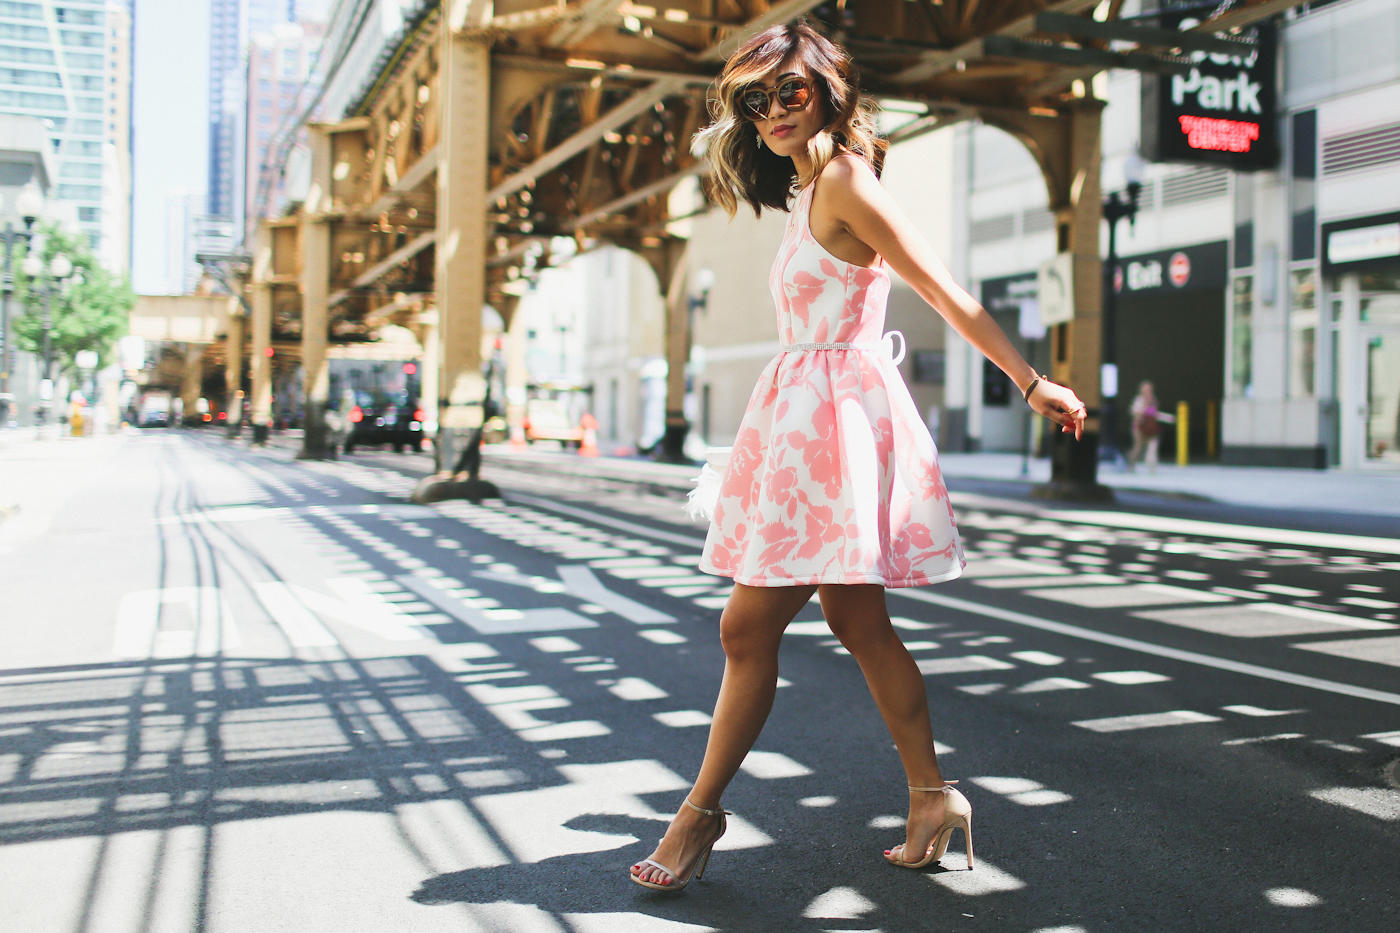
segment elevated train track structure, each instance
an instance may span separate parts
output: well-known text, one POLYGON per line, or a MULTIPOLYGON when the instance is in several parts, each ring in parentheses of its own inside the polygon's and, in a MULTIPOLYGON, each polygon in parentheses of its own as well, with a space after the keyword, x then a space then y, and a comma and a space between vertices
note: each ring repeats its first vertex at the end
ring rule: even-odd
MULTIPOLYGON (((980 2, 970 0, 664 0, 656 5, 610 0, 447 0, 426 5, 365 81, 365 92, 341 120, 310 125, 312 180, 306 199, 283 216, 259 221, 251 247, 246 320, 229 325, 230 360, 248 352, 254 425, 270 417, 270 369, 265 352, 273 342, 298 341, 306 379, 306 457, 325 455, 317 412, 326 405, 326 352, 331 343, 369 340, 386 323, 409 327, 422 343, 425 397, 434 385, 438 468, 449 474, 477 439, 483 419, 482 310, 488 303, 510 324, 524 282, 554 261, 550 244, 571 237, 580 250, 613 243, 647 260, 667 301, 668 419, 662 455, 678 458, 687 427, 682 409, 687 333, 685 240, 674 235, 668 195, 677 184, 704 171, 703 154, 692 151, 692 136, 708 119, 710 86, 725 59, 745 38, 771 25, 804 18, 851 49, 867 94, 899 100, 911 117, 889 133, 893 143, 969 118, 998 126, 1023 141, 1042 169, 1060 251, 1074 254, 1074 319, 1053 331, 1054 377, 1073 383, 1092 408, 1097 402, 1101 302, 1099 153, 1101 101, 1092 94, 1092 76, 1109 67, 1171 74, 1188 66, 1191 52, 1247 52, 1242 29, 1297 5, 1297 0, 1242 0, 1202 5, 1199 25, 1186 32, 1163 30, 1149 17, 1122 18, 1122 0, 980 2)), ((458 483, 437 493, 475 495, 484 487, 458 483)))

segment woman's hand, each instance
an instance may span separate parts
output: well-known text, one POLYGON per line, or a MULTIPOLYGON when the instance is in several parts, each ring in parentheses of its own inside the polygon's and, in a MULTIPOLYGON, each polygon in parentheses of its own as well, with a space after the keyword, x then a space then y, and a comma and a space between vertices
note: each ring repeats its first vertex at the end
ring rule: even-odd
POLYGON ((1063 433, 1073 432, 1076 440, 1081 439, 1087 414, 1085 405, 1070 388, 1054 383, 1042 378, 1036 384, 1030 394, 1028 403, 1035 412, 1060 425, 1063 433))

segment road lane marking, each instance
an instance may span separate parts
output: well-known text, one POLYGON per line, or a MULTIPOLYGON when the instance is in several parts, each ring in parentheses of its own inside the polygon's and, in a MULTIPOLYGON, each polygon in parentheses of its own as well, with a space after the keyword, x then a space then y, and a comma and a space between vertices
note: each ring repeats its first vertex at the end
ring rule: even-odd
POLYGON ((1025 595, 1086 608, 1120 608, 1178 603, 1226 602, 1229 598, 1211 592, 1161 584, 1142 583, 1066 588, 1043 588, 1026 590, 1025 595))
POLYGON ((1104 733, 1221 721, 1219 717, 1190 710, 1175 710, 1160 713, 1140 714, 1075 721, 1070 724, 1092 731, 1104 733))
POLYGON ((602 525, 624 531, 634 535, 692 548, 696 546, 697 535, 693 534, 680 534, 602 515, 590 510, 568 506, 559 502, 511 492, 510 501, 528 505, 548 513, 557 513, 571 516, 588 524, 602 525))
POLYGON ((1241 638, 1260 638, 1308 635, 1348 628, 1368 630, 1387 624, 1365 620, 1355 620, 1343 615, 1258 603, 1217 607, 1197 607, 1145 610, 1132 613, 1135 617, 1222 636, 1241 638))
POLYGON ((405 574, 394 578, 402 585, 439 609, 485 635, 592 628, 597 628, 597 623, 564 608, 545 608, 525 610, 506 610, 469 605, 467 600, 456 596, 444 588, 441 578, 429 577, 419 574, 405 574))
POLYGON ((974 602, 966 599, 941 595, 908 588, 890 590, 892 595, 1061 635, 1182 662, 1396 706, 1400 706, 1400 694, 1275 669, 1248 663, 1141 641, 974 602))
POLYGON ((113 654, 119 658, 212 656, 235 649, 241 645, 239 630, 229 606, 217 587, 171 587, 137 591, 124 594, 118 608, 113 634, 113 654), (177 627, 172 623, 185 623, 177 627))
MULTIPOLYGON (((958 598, 905 587, 889 591, 893 595, 1052 633, 1191 664, 1400 707, 1400 694, 1359 686, 1146 642, 958 598)), ((1260 528, 1111 513, 1075 512, 1039 516, 1049 520, 1095 524, 1114 528, 1240 539, 1265 542, 1400 554, 1400 540, 1260 528), (1145 522, 1133 523, 1132 518, 1145 518, 1145 522)), ((625 529, 631 533, 689 547, 696 545, 696 535, 682 535, 614 519, 535 497, 512 497, 544 510, 565 512, 582 520, 625 529)), ((693 602, 706 608, 723 608, 728 597, 700 597, 693 602)), ((1400 570, 1399 561, 1379 566, 1400 570)), ((1006 505, 998 501, 996 508, 1003 509, 1006 505)), ((1015 520, 1024 523, 1024 516, 1016 516, 1015 520)), ((1035 565, 1037 571, 1048 565, 1035 565)))
POLYGON ((557 573, 572 595, 581 600, 597 604, 638 625, 674 624, 675 617, 653 607, 628 598, 611 590, 599 580, 589 567, 579 564, 565 564, 557 567, 557 573))
MULTIPOLYGON (((1255 526, 1122 512, 1087 510, 1044 510, 1034 505, 998 499, 978 494, 954 492, 951 497, 955 507, 964 513, 958 523, 973 528, 974 509, 984 508, 1011 514, 998 523, 1000 527, 1015 527, 1029 516, 1035 521, 1061 523, 1087 531, 1094 529, 1148 532, 1225 539, 1258 544, 1277 544, 1345 551, 1359 551, 1390 555, 1400 554, 1400 539, 1255 526)), ((1068 534, 1061 532, 1061 538, 1069 538, 1068 534)))
POLYGON ((1124 578, 1108 574, 1079 574, 1058 576, 1041 574, 1032 576, 990 576, 986 577, 974 575, 969 578, 971 582, 979 586, 994 589, 1041 589, 1051 587, 1097 586, 1121 584, 1127 583, 1124 578))

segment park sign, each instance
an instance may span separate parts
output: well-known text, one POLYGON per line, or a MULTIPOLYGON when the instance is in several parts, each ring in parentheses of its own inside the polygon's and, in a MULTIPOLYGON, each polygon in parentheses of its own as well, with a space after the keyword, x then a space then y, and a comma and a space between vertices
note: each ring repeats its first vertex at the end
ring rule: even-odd
MULTIPOLYGON (((1144 75, 1142 79, 1142 152, 1151 161, 1215 164, 1242 171, 1277 169, 1280 150, 1276 114, 1276 39, 1273 25, 1262 21, 1243 30, 1239 37, 1249 44, 1236 53, 1194 51, 1189 54, 1190 66, 1173 75, 1144 75)), ((1159 11, 1162 28, 1184 31, 1197 26, 1208 12, 1196 4, 1168 4, 1159 11)))

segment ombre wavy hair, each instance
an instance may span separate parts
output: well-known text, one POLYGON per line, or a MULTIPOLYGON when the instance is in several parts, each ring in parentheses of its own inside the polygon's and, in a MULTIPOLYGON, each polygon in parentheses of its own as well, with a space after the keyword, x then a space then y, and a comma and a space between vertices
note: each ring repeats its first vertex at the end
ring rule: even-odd
POLYGON ((879 176, 888 144, 879 135, 875 124, 876 104, 859 93, 857 70, 848 52, 804 22, 771 27, 750 39, 731 56, 714 84, 714 95, 709 102, 712 123, 696 135, 696 149, 706 152, 710 165, 706 182, 707 194, 733 217, 741 200, 752 206, 758 216, 765 206, 785 211, 798 181, 794 162, 760 145, 757 125, 742 115, 737 101, 743 91, 784 63, 804 72, 814 81, 814 106, 822 108, 823 128, 807 143, 815 178, 836 154, 847 150, 864 159, 879 176))

